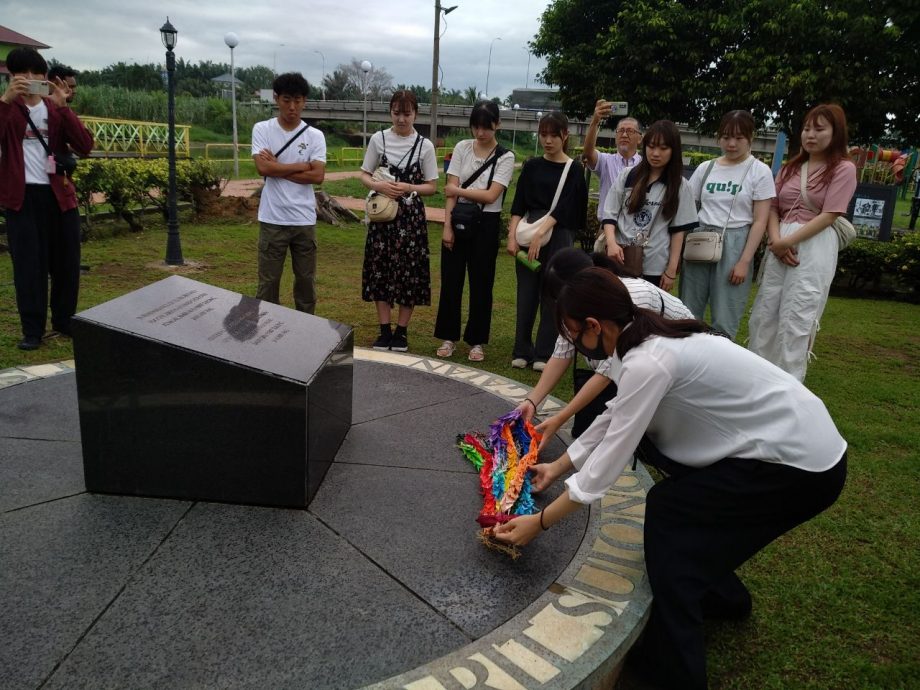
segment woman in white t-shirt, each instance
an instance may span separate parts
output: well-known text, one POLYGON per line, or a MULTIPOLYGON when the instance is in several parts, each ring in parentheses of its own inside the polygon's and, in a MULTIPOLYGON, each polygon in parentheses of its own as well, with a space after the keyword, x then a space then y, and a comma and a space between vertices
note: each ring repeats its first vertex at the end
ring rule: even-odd
POLYGON ((393 221, 368 224, 362 278, 362 299, 375 302, 380 332, 373 345, 374 350, 408 351, 407 328, 415 306, 430 304, 430 277, 427 223, 425 207, 421 197, 436 194, 439 174, 433 144, 413 129, 418 110, 417 97, 409 90, 397 90, 390 100, 391 128, 377 132, 370 139, 362 166, 361 181, 367 188, 397 201, 399 211, 393 221), (391 330, 391 311, 394 304, 399 304, 396 328, 391 330), (378 167, 384 168, 384 174, 375 176, 378 167))
POLYGON ((462 339, 471 346, 468 359, 475 362, 484 360, 484 346, 489 340, 492 313, 493 293, 503 197, 513 175, 514 153, 499 147, 495 136, 500 124, 499 107, 491 101, 480 101, 472 108, 469 123, 474 139, 460 141, 454 148, 447 174, 445 212, 441 257, 441 286, 434 337, 444 340, 436 353, 438 357, 451 357, 461 334, 461 304, 465 276, 469 275, 469 315, 462 339), (457 206, 470 213, 458 214, 458 228, 452 222, 452 214, 457 206))
POLYGON ((747 304, 752 282, 751 264, 765 232, 771 200, 776 195, 770 168, 751 155, 751 145, 754 134, 754 118, 748 111, 734 110, 724 115, 717 130, 722 156, 697 168, 690 179, 690 185, 694 198, 699 200, 699 231, 721 232, 723 240, 722 257, 718 263, 688 261, 684 260, 679 291, 682 300, 699 320, 705 318, 706 306, 710 304, 712 328, 734 339, 747 304))
POLYGON ((541 492, 569 471, 577 471, 565 481, 565 490, 538 514, 518 517, 494 529, 496 538, 509 543, 525 545, 560 520, 589 504, 599 504, 638 450, 644 462, 655 465, 668 476, 648 490, 644 516, 644 558, 653 601, 642 644, 636 651, 636 670, 657 688, 706 688, 705 618, 740 619, 750 615, 752 598, 734 570, 777 538, 834 504, 846 481, 846 445, 822 401, 787 373, 726 338, 706 333, 707 325, 699 320, 668 321, 653 311, 636 307, 623 283, 603 268, 589 268, 574 275, 563 288, 555 305, 558 329, 581 353, 595 360, 616 355, 622 366, 612 369, 619 392, 601 416, 556 461, 533 466, 533 488, 541 492))
POLYGON ((604 203, 602 224, 608 256, 630 267, 630 263, 624 252, 624 247, 643 246, 641 277, 669 292, 672 288, 680 265, 680 254, 686 232, 697 226, 697 215, 688 183, 683 177, 680 132, 672 121, 660 120, 651 125, 643 136, 643 158, 635 167, 624 169, 611 188, 604 203))

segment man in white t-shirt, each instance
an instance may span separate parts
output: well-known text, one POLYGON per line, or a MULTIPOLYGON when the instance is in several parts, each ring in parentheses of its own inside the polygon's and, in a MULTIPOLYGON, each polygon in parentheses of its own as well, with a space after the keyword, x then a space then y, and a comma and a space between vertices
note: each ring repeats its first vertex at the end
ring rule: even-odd
POLYGON ((310 87, 301 73, 286 73, 278 76, 273 83, 274 98, 279 110, 278 117, 254 124, 252 135, 252 154, 257 170, 266 179, 260 201, 258 217, 260 223, 258 299, 279 304, 279 287, 288 248, 291 252, 294 277, 293 295, 296 309, 314 314, 316 302, 315 280, 316 262, 316 205, 313 185, 322 183, 325 175, 326 147, 323 133, 301 121, 301 115, 310 87))
POLYGON ((602 220, 603 207, 608 191, 623 169, 635 166, 641 159, 641 155, 636 152, 642 137, 639 123, 635 118, 627 117, 620 120, 615 129, 617 153, 613 154, 601 152, 596 149, 596 142, 601 122, 609 117, 612 111, 612 103, 601 98, 596 104, 595 110, 584 139, 583 152, 586 167, 597 174, 599 178, 599 193, 597 211, 598 222, 602 220))

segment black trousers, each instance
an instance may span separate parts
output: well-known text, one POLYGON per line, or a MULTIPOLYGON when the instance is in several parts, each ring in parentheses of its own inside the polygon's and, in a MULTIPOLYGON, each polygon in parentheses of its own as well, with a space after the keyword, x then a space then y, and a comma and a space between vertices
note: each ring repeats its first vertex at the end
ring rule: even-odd
POLYGON ((517 282, 516 301, 516 325, 513 358, 522 358, 530 362, 537 360, 545 362, 552 356, 557 336, 555 317, 555 302, 543 296, 543 277, 545 269, 556 252, 573 245, 572 233, 568 229, 555 227, 549 242, 540 251, 538 257, 541 267, 536 273, 525 267, 519 262, 515 261, 517 282), (533 329, 539 309, 540 319, 535 345, 533 338, 533 329))
POLYGON ((660 454, 646 438, 638 449, 639 457, 670 475, 651 489, 647 495, 644 545, 646 565, 653 596, 650 618, 640 647, 636 650, 640 665, 661 687, 691 689, 707 687, 703 618, 713 602, 743 608, 747 592, 733 571, 782 534, 817 515, 833 504, 842 490, 846 476, 846 454, 830 469, 817 474, 785 465, 749 459, 728 458, 701 469, 688 468, 660 454))
MULTIPOLYGON (((574 416, 571 434, 573 438, 578 438, 593 423, 596 418, 606 410, 607 403, 617 395, 617 385, 611 380, 605 388, 583 408, 578 412, 574 416)), ((573 369, 573 388, 575 395, 597 373, 590 369, 578 367, 578 354, 576 353, 574 358, 573 369)))
POLYGON ((501 214, 497 212, 484 212, 482 227, 468 240, 455 240, 453 249, 441 248, 441 287, 434 333, 435 337, 444 340, 459 341, 461 332, 461 310, 464 284, 467 273, 469 277, 469 315, 462 339, 470 345, 488 344, 490 334, 499 231, 501 214))
POLYGON ((76 312, 80 274, 80 220, 77 208, 62 213, 50 185, 35 185, 27 184, 23 204, 19 211, 6 210, 7 234, 12 261, 17 304, 23 336, 41 338, 45 331, 49 297, 48 276, 51 280, 50 297, 52 328, 69 332, 70 318, 76 312))

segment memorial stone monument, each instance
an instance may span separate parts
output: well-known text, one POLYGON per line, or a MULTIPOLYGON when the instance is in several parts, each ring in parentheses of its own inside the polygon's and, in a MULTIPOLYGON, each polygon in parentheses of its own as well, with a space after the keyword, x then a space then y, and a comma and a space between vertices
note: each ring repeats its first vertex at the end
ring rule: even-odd
POLYGON ((313 498, 352 422, 353 334, 351 327, 178 276, 173 276, 77 314, 72 321, 85 481, 88 490, 94 492, 305 508, 313 498))

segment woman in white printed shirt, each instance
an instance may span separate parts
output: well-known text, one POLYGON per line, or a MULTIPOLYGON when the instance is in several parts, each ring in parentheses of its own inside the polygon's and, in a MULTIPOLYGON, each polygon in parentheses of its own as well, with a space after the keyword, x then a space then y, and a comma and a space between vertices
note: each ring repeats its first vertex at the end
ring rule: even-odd
POLYGON ((636 166, 622 171, 603 201, 604 207, 602 225, 608 256, 623 263, 647 280, 667 291, 672 290, 679 268, 684 235, 697 226, 697 215, 689 185, 682 175, 681 142, 679 130, 673 122, 661 120, 652 124, 643 136, 643 158, 636 166), (641 269, 632 266, 626 255, 630 250, 625 247, 643 247, 641 269))
POLYGON ((694 198, 700 200, 698 231, 722 232, 722 258, 715 263, 684 260, 679 289, 680 297, 698 319, 704 319, 708 304, 711 312, 710 323, 714 329, 734 339, 747 304, 752 282, 751 264, 766 229, 771 199, 776 196, 771 169, 751 155, 751 145, 754 134, 754 119, 748 111, 734 110, 723 116, 718 129, 719 144, 722 150, 722 156, 698 167, 689 180, 694 198))

